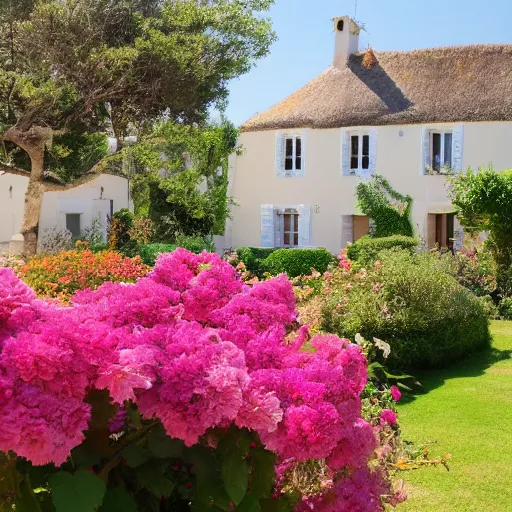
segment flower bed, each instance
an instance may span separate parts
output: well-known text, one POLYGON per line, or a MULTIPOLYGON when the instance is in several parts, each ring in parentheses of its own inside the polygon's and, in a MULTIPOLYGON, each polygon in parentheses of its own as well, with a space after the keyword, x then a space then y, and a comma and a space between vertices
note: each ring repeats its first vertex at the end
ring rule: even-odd
POLYGON ((4 504, 19 503, 32 510, 50 495, 58 510, 70 498, 70 488, 84 499, 88 510, 110 510, 107 504, 122 503, 126 510, 186 510, 191 503, 194 510, 249 510, 382 511, 385 503, 395 504, 404 498, 402 491, 393 491, 386 468, 379 463, 378 448, 397 427, 392 411, 363 419, 361 396, 367 381, 367 362, 359 347, 333 335, 319 335, 309 340, 306 328, 298 328, 292 284, 283 276, 249 286, 239 279, 234 268, 214 254, 195 255, 182 249, 160 256, 152 273, 133 284, 108 282, 95 291, 78 291, 69 307, 42 301, 8 269, 0 269, 0 410, 5 422, 0 434, 0 451, 14 452, 32 463, 17 465, 9 454, 3 466, 13 473, 13 487, 2 496, 4 504), (45 466, 37 471, 38 495, 29 491, 36 464, 45 466), (304 474, 309 464, 315 468, 306 483, 293 477, 304 474))

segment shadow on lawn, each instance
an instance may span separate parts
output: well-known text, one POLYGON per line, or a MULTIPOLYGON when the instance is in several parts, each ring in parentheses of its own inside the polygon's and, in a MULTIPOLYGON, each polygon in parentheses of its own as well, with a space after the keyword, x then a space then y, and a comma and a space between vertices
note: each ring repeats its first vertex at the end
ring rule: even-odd
POLYGON ((414 375, 422 385, 423 391, 416 394, 405 394, 399 403, 409 403, 415 400, 417 396, 423 395, 443 385, 447 380, 460 378, 477 377, 483 375, 486 370, 498 362, 512 358, 512 350, 500 350, 494 347, 490 347, 476 353, 470 357, 446 368, 438 370, 425 371, 414 375))

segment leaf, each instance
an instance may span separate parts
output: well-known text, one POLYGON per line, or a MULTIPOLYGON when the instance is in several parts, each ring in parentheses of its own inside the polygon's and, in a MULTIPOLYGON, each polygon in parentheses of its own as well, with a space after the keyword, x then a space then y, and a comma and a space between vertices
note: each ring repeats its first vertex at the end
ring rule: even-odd
POLYGON ((185 448, 185 443, 181 440, 172 438, 168 436, 162 426, 160 425, 152 429, 149 435, 148 442, 148 447, 150 451, 155 457, 162 458, 169 458, 174 459, 181 458, 185 448))
POLYGON ((141 465, 148 461, 150 457, 150 452, 144 449, 133 443, 124 448, 121 453, 126 462, 128 466, 132 468, 136 468, 141 465))
POLYGON ((259 499, 254 496, 248 496, 246 495, 240 504, 234 509, 238 512, 260 512, 261 508, 259 504, 259 499))
POLYGON ((257 496, 259 498, 270 497, 273 488, 275 483, 275 461, 276 459, 275 454, 267 450, 261 448, 252 451, 252 464, 250 488, 251 495, 257 496))
POLYGON ((56 508, 56 512, 95 512, 102 503, 106 488, 105 482, 88 471, 80 469, 74 475, 62 471, 51 476, 49 480, 52 490, 53 501, 56 508))
POLYGON ((103 500, 103 504, 99 512, 138 512, 137 505, 125 488, 121 487, 117 487, 115 488, 107 489, 103 500))
POLYGON ((242 454, 236 447, 228 452, 222 461, 222 469, 221 469, 225 487, 232 501, 238 505, 243 499, 247 491, 249 479, 249 467, 247 462, 245 459, 245 453, 242 454))
POLYGON ((162 464, 154 460, 146 463, 138 469, 137 474, 139 480, 139 484, 157 497, 160 498, 168 498, 172 493, 176 484, 166 477, 164 475, 165 470, 169 464, 162 464))
MULTIPOLYGON (((21 487, 21 495, 17 498, 15 502, 16 506, 16 512, 41 512, 41 508, 39 503, 32 489, 31 490, 30 482, 27 478, 23 483, 21 487)), ((12 511, 12 504, 11 509, 12 511)))

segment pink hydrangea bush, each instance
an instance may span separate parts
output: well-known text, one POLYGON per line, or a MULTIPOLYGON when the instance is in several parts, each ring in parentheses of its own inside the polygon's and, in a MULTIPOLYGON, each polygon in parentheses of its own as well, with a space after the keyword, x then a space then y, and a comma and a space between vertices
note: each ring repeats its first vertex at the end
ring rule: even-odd
MULTIPOLYGON (((0 269, 0 411, 5 421, 0 433, 0 452, 12 451, 36 465, 63 465, 96 423, 89 396, 98 390, 107 390, 115 405, 107 429, 122 431, 110 443, 131 439, 126 424, 141 435, 160 422, 168 436, 190 447, 198 445, 216 449, 218 433, 234 428, 258 434, 252 443, 276 454, 278 465, 287 460, 297 465, 313 459, 324 462, 331 486, 313 496, 304 496, 297 510, 335 511, 383 511, 383 497, 392 494, 386 474, 368 469, 379 440, 378 428, 361 419, 361 395, 367 380, 367 362, 359 347, 333 335, 316 335, 304 351, 305 328, 295 337, 289 334, 298 325, 293 287, 285 275, 249 286, 241 280, 232 266, 211 253, 196 255, 182 249, 160 256, 152 273, 134 283, 106 283, 96 291, 87 290, 76 293, 69 307, 36 299, 33 291, 20 281, 10 269, 0 269)), ((91 469, 101 476, 115 468, 111 457, 104 467, 98 463, 91 469)), ((225 482, 232 506, 243 498, 225 482)), ((187 501, 194 500, 189 484, 177 488, 187 501)), ((274 499, 280 499, 279 485, 274 490, 274 499)), ((251 493, 250 484, 245 482, 247 494, 251 493)))

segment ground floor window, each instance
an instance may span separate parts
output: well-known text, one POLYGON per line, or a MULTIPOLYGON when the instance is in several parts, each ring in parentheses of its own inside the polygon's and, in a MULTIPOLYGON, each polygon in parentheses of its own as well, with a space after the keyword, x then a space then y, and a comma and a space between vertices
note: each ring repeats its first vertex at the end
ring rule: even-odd
POLYGON ((299 213, 295 210, 287 210, 278 214, 278 229, 280 234, 279 237, 279 245, 286 246, 299 246, 299 213))
POLYGON ((455 213, 432 213, 428 215, 428 244, 429 248, 435 248, 453 250, 455 240, 454 235, 455 213))
POLYGON ((81 214, 72 213, 68 213, 66 216, 66 228, 71 234, 73 239, 77 239, 80 238, 81 232, 81 227, 80 220, 81 214))

